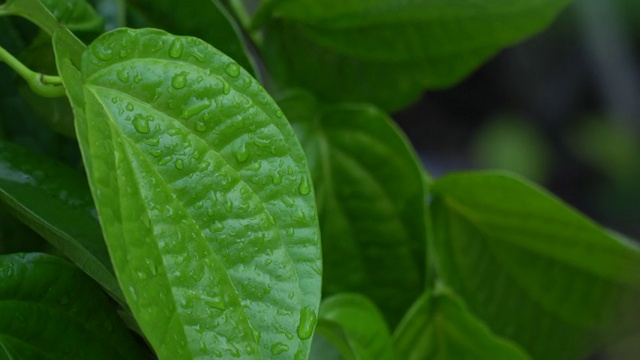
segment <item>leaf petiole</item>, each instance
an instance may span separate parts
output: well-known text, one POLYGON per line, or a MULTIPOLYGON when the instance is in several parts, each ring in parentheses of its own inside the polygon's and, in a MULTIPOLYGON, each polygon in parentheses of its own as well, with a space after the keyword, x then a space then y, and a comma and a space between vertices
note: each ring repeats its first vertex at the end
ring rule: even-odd
POLYGON ((60 77, 38 73, 33 71, 28 68, 16 58, 3 48, 0 45, 0 61, 4 62, 26 80, 31 90, 40 95, 46 97, 58 97, 65 96, 65 90, 60 77))

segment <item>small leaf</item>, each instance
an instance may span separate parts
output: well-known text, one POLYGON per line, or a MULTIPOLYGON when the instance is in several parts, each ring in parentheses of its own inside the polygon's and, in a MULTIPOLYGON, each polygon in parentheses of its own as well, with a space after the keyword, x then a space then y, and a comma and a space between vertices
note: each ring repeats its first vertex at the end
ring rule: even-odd
POLYGON ((435 293, 427 292, 418 298, 394 333, 394 343, 401 359, 414 360, 456 359, 493 360, 526 360, 530 357, 516 345, 495 335, 478 319, 469 312, 461 301, 449 291, 438 289, 435 293))
POLYGON ((374 303, 362 295, 346 293, 333 296, 324 300, 321 305, 317 332, 329 340, 342 354, 345 359, 374 359, 378 360, 395 359, 394 351, 390 334, 384 319, 374 303))
POLYGON ((0 199, 12 208, 17 216, 101 285, 116 299, 123 304, 124 299, 114 275, 108 253, 102 236, 89 189, 83 175, 51 159, 35 154, 17 145, 0 140, 0 199))
POLYGON ((571 0, 545 0, 485 1, 478 3, 468 1, 390 0, 331 0, 319 2, 315 0, 277 0, 266 1, 254 20, 259 24, 269 16, 274 19, 268 24, 263 48, 267 63, 278 80, 290 86, 301 86, 312 90, 324 99, 332 101, 360 101, 369 102, 390 111, 401 109, 418 98, 423 89, 443 88, 454 85, 502 49, 535 34, 548 25, 571 0))
POLYGON ((279 102, 294 126, 307 155, 316 191, 323 243, 325 269, 324 280, 324 294, 329 295, 344 292, 356 292, 364 294, 375 302, 393 327, 423 289, 425 266, 425 193, 420 165, 407 140, 387 116, 373 107, 365 105, 320 106, 306 93, 291 93, 279 102))
POLYGON ((129 26, 136 27, 151 27, 160 28, 172 33, 180 35, 187 35, 197 37, 212 45, 233 59, 242 67, 255 77, 258 73, 256 69, 256 65, 243 38, 241 29, 219 0, 191 0, 180 4, 179 11, 176 11, 176 1, 166 0, 128 0, 130 12, 138 12, 144 16, 134 17, 144 19, 129 26))
POLYGON ((43 254, 29 253, 29 254, 0 255, 0 328, 0 357, 11 359, 141 359, 145 357, 145 353, 136 343, 101 290, 77 268, 61 258, 43 254))
POLYGON ((637 325, 637 312, 634 308, 640 298, 640 251, 637 246, 619 240, 542 190, 516 177, 498 173, 462 173, 445 176, 434 184, 432 208, 435 245, 439 273, 450 287, 463 298, 471 310, 497 334, 515 340, 535 358, 548 359, 565 359, 582 358, 609 337, 637 325))
POLYGON ((306 160, 293 131, 279 109, 260 85, 234 61, 199 39, 174 36, 162 31, 119 29, 101 36, 85 52, 82 63, 86 117, 76 119, 80 144, 101 223, 117 276, 134 315, 145 335, 161 359, 252 357, 279 358, 305 358, 308 354, 313 328, 310 324, 319 307, 321 266, 319 235, 313 190, 310 186, 306 160))

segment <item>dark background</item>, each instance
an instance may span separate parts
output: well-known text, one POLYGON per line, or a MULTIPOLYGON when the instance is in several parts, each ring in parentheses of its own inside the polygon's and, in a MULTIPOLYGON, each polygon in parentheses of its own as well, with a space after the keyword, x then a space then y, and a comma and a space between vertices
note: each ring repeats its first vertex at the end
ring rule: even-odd
POLYGON ((576 0, 547 30, 533 38, 500 53, 463 82, 451 89, 427 92, 419 103, 393 116, 406 132, 432 175, 439 176, 449 171, 475 169, 508 169, 519 173, 543 186, 600 223, 631 237, 640 238, 640 86, 640 0, 576 0))

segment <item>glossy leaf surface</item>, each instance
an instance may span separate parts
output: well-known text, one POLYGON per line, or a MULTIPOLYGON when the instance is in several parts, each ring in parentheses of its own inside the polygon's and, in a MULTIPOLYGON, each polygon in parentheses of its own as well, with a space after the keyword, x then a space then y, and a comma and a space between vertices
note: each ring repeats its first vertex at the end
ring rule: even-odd
POLYGON ((29 254, 0 255, 0 328, 0 357, 7 359, 143 359, 145 355, 121 321, 110 303, 100 288, 76 267, 61 258, 43 254, 29 253, 29 254))
POLYGON ((17 145, 0 140, 0 199, 10 206, 16 215, 100 284, 121 303, 124 299, 114 275, 109 256, 102 235, 89 189, 83 175, 51 159, 33 153, 17 145))
POLYGON ((405 138, 386 115, 371 106, 356 105, 320 106, 307 94, 299 92, 283 97, 280 104, 296 130, 307 155, 316 191, 322 236, 325 268, 323 285, 325 296, 342 292, 359 292, 372 299, 393 327, 422 290, 424 282, 425 236, 424 211, 425 195, 419 163, 405 138))
POLYGON ((182 2, 177 10, 175 1, 167 0, 128 0, 130 11, 140 12, 138 19, 132 26, 138 27, 156 27, 177 35, 195 36, 205 41, 235 60, 238 64, 255 77, 257 73, 254 62, 243 39, 241 29, 219 0, 193 0, 182 2))
POLYGON ((333 101, 363 101, 373 103, 387 110, 397 110, 416 100, 424 89, 444 88, 454 85, 503 48, 514 44, 546 27, 560 10, 571 0, 531 0, 474 2, 465 0, 443 1, 415 0, 352 0, 348 1, 334 0, 320 2, 313 0, 276 0, 266 2, 256 19, 259 23, 269 15, 275 19, 268 25, 264 46, 267 62, 278 80, 290 86, 300 86, 311 89, 323 98, 333 101))
POLYGON ((447 360, 452 359, 503 360, 526 360, 530 357, 516 345, 491 333, 487 326, 469 312, 461 301, 448 291, 437 290, 436 293, 427 292, 418 298, 406 315, 394 334, 394 343, 401 359, 414 360, 447 360))
POLYGON ((432 214, 439 273, 450 287, 463 298, 471 310, 497 334, 515 340, 535 358, 554 359, 582 358, 607 337, 630 326, 637 326, 637 302, 640 297, 640 252, 637 247, 612 236, 590 221, 540 189, 516 177, 500 173, 476 173, 445 176, 433 185, 432 214))
POLYGON ((289 124, 273 101, 257 82, 234 61, 197 38, 174 36, 158 30, 119 29, 102 36, 87 49, 82 60, 86 121, 78 125, 78 135, 103 230, 119 281, 134 315, 148 340, 162 359, 215 358, 305 358, 308 353, 320 296, 321 258, 315 199, 304 154, 289 124))
POLYGON ((390 334, 385 321, 377 307, 366 297, 356 294, 339 294, 323 300, 320 309, 317 332, 329 340, 341 353, 344 359, 372 359, 383 360, 396 358, 394 352, 390 334))

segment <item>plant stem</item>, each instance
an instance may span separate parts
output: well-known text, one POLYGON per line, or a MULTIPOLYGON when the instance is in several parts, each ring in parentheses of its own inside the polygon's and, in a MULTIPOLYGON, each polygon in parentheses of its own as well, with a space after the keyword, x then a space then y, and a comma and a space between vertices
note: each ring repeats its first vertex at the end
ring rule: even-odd
POLYGON ((2 5, 0 5, 0 16, 9 15, 13 15, 20 16, 32 22, 51 36, 58 29, 62 27, 51 13, 37 0, 8 0, 2 5))
POLYGON ((33 71, 29 69, 16 58, 3 48, 0 46, 0 61, 4 62, 26 80, 30 88, 36 93, 45 97, 58 97, 65 96, 65 90, 62 84, 62 80, 60 77, 41 74, 33 71))

